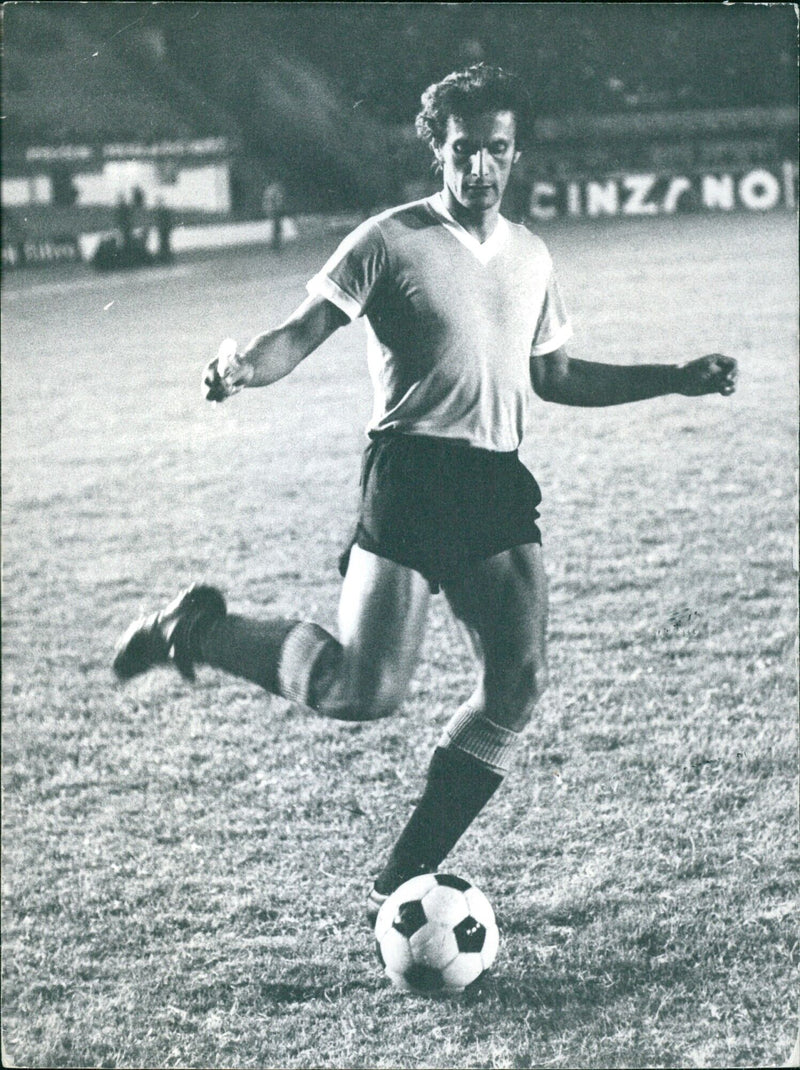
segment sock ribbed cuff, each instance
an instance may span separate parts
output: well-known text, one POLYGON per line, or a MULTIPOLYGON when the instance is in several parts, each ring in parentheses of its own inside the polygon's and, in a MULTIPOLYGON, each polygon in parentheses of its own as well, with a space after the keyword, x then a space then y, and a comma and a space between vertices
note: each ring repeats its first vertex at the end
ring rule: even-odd
POLYGON ((333 684, 338 666, 341 649, 340 644, 320 626, 309 622, 300 622, 294 626, 284 639, 280 653, 277 671, 278 691, 282 696, 315 709, 333 684))
POLYGON ((466 706, 461 708, 447 724, 437 746, 447 748, 454 747, 466 753, 499 774, 504 775, 508 770, 514 749, 521 734, 497 724, 472 707, 466 706))

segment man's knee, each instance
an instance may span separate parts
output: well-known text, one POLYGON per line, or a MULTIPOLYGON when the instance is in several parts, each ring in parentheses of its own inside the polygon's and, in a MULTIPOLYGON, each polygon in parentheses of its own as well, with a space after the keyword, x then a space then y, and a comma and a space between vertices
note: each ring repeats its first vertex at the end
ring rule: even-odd
POLYGON ((348 721, 371 721, 383 719, 394 713, 402 701, 408 680, 396 666, 366 661, 342 646, 335 638, 315 624, 301 623, 293 629, 284 644, 281 665, 281 694, 304 704, 325 716, 348 721))
POLYGON ((531 657, 523 660, 521 664, 507 665, 494 677, 493 685, 487 688, 487 709, 494 711, 494 715, 502 717, 502 723, 516 731, 520 731, 530 722, 534 709, 549 685, 549 675, 546 661, 540 657, 531 657))
POLYGON ((387 718, 396 712, 405 697, 409 680, 403 666, 389 659, 365 659, 360 655, 349 660, 346 653, 342 673, 343 695, 352 711, 353 719, 364 721, 375 721, 387 718))
POLYGON ((386 688, 357 695, 352 698, 347 708, 353 716, 345 718, 361 721, 376 721, 386 719, 395 713, 402 702, 403 694, 400 689, 386 688))
POLYGON ((339 681, 340 686, 331 687, 327 694, 319 695, 315 708, 322 714, 339 720, 359 722, 370 722, 385 719, 394 714, 404 698, 405 688, 401 682, 390 679, 385 679, 374 685, 362 686, 357 688, 347 687, 344 680, 339 681))

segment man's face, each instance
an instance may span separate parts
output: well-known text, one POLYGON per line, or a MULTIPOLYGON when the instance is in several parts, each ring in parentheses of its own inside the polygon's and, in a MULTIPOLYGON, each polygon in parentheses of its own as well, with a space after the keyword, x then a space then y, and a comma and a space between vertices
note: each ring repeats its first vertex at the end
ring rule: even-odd
POLYGON ((433 150, 442 167, 444 187, 464 209, 471 212, 485 212, 500 205, 513 165, 520 155, 515 148, 516 122, 511 111, 492 111, 466 119, 449 116, 445 141, 433 150))

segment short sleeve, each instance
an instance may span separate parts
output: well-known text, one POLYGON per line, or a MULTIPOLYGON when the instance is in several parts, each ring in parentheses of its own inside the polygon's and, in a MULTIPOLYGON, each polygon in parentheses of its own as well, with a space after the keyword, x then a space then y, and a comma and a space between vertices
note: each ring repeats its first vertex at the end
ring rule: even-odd
POLYGON ((321 296, 327 299, 352 320, 362 315, 385 269, 386 261, 386 246, 379 227, 374 220, 367 220, 343 240, 335 252, 320 271, 307 284, 306 289, 311 296, 321 296))
POLYGON ((556 351, 572 337, 572 329, 551 263, 549 276, 541 311, 534 336, 531 351, 531 356, 540 356, 556 351))

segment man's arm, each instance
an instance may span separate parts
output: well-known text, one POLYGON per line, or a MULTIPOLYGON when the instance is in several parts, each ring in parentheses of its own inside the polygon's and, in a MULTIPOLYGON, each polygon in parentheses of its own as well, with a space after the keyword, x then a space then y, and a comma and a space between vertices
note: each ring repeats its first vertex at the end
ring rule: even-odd
POLYGON ((574 406, 610 406, 675 393, 694 396, 713 393, 729 395, 735 390, 738 371, 735 359, 719 354, 706 355, 683 365, 608 365, 570 358, 563 346, 552 353, 531 358, 531 374, 534 390, 543 400, 574 406))
POLYGON ((348 317, 327 299, 317 296, 307 298, 288 319, 276 328, 258 335, 251 340, 242 353, 236 353, 232 343, 230 352, 224 352, 225 342, 218 356, 208 364, 204 376, 207 401, 221 401, 244 388, 268 385, 287 375, 306 357, 323 343, 335 330, 349 322, 348 317))

